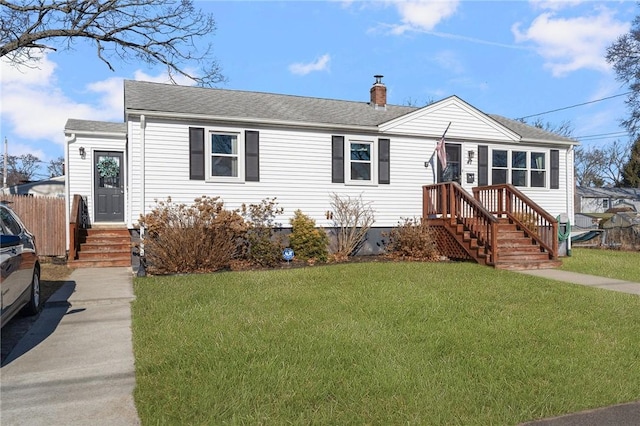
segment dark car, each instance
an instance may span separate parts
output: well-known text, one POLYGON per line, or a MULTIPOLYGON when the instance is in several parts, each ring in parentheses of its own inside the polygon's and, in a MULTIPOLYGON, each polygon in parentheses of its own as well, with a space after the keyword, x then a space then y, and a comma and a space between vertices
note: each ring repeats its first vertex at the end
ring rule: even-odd
POLYGON ((30 315, 36 315, 41 309, 40 286, 40 265, 38 259, 34 236, 28 231, 13 210, 4 204, 0 203, 0 222, 1 278, 0 282, 1 298, 1 322, 0 327, 2 327, 21 310, 30 315))

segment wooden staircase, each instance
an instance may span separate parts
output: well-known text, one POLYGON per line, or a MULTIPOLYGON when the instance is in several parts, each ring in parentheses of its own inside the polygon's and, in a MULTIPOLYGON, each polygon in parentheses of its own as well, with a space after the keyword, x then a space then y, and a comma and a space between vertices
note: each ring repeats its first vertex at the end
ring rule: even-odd
POLYGON ((109 227, 94 227, 86 229, 79 229, 77 235, 77 242, 78 248, 76 252, 75 259, 69 259, 68 266, 73 268, 88 267, 104 267, 131 266, 131 241, 129 230, 124 227, 109 227))
POLYGON ((561 262, 558 258, 557 229, 557 221, 511 185, 498 185, 489 187, 475 188, 473 197, 455 182, 425 186, 423 193, 423 217, 430 226, 447 232, 438 232, 437 242, 440 253, 452 259, 470 260, 500 269, 535 269, 554 268, 560 266, 561 262))

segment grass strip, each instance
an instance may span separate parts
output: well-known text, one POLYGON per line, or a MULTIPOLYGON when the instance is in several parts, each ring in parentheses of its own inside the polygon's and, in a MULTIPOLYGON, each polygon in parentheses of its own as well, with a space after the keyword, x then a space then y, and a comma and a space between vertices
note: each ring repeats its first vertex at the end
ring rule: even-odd
POLYGON ((136 363, 136 402, 143 424, 462 424, 466 425, 509 424, 637 399, 640 386, 640 297, 556 282, 467 263, 360 263, 286 270, 143 278, 135 280, 136 300, 133 307, 133 326, 136 363))
POLYGON ((576 272, 635 282, 640 282, 640 252, 582 248, 574 248, 572 251, 572 256, 561 258, 563 263, 561 269, 576 272))

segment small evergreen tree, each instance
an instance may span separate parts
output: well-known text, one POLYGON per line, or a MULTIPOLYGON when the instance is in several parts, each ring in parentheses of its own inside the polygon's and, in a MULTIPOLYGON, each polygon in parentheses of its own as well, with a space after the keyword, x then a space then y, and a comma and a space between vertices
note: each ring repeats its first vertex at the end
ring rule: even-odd
POLYGON ((640 138, 637 138, 631 150, 629 160, 625 165, 623 170, 623 174, 624 180, 623 179, 624 186, 632 187, 636 188, 640 188, 640 138))
POLYGON ((328 236, 324 230, 315 228, 315 221, 308 216, 303 214, 301 210, 296 210, 293 217, 290 221, 292 227, 292 231, 289 238, 291 247, 294 250, 296 257, 302 260, 314 260, 322 262, 326 262, 328 257, 328 245, 329 241, 328 236))

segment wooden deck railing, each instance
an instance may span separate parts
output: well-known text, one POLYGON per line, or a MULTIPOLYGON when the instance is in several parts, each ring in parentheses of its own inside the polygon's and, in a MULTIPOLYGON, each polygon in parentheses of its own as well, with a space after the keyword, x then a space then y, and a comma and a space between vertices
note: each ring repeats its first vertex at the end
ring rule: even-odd
POLYGON ((474 197, 493 214, 499 217, 508 217, 522 228, 547 251, 552 259, 558 259, 558 223, 556 219, 521 192, 515 187, 509 184, 496 185, 473 188, 474 197))
POLYGON ((87 207, 83 197, 81 195, 75 194, 73 197, 72 205, 70 213, 69 234, 70 236, 69 259, 73 260, 77 258, 77 253, 80 246, 80 230, 88 227, 88 223, 87 207))
POLYGON ((498 219, 477 200, 473 197, 458 184, 454 182, 449 182, 423 186, 423 218, 441 218, 448 221, 452 225, 459 223, 463 224, 465 228, 471 231, 478 240, 479 244, 484 246, 487 256, 491 258, 491 263, 495 263, 498 259, 497 242, 497 227, 498 219))

